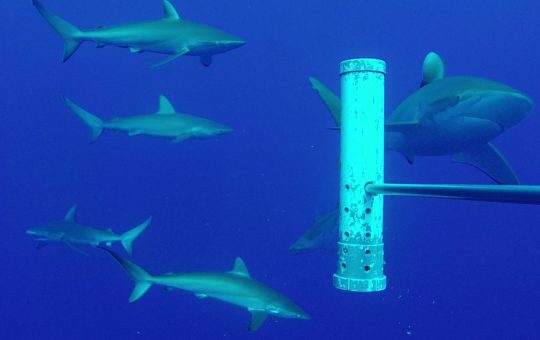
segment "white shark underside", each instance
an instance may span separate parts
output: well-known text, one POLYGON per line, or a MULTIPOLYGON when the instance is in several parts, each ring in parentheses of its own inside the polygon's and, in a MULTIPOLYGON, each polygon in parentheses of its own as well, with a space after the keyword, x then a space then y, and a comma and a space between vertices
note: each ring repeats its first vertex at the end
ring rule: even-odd
POLYGON ((75 220, 76 205, 73 205, 66 215, 64 220, 56 222, 50 223, 42 227, 28 229, 26 233, 35 237, 40 248, 50 242, 61 242, 66 244, 80 252, 76 245, 83 244, 93 246, 98 246, 102 244, 110 245, 114 242, 121 242, 127 253, 132 255, 132 243, 146 228, 151 223, 151 217, 136 227, 122 234, 117 234, 110 230, 104 230, 78 224, 75 220))
POLYGON ((146 51, 172 55, 170 57, 152 66, 159 66, 173 60, 182 55, 199 56, 203 65, 209 66, 212 61, 212 56, 245 45, 244 41, 230 34, 203 24, 182 20, 173 6, 169 1, 163 0, 164 16, 161 20, 146 21, 106 27, 100 27, 95 30, 80 30, 75 26, 46 9, 38 0, 33 0, 34 5, 45 19, 63 38, 65 43, 63 61, 67 60, 76 50, 82 41, 93 41, 100 47, 107 45, 114 45, 120 47, 129 48, 133 52, 142 52, 146 51))
POLYGON ((201 272, 174 274, 156 275, 149 274, 145 270, 108 249, 102 248, 114 257, 130 275, 136 284, 129 301, 133 302, 140 298, 154 284, 193 292, 199 298, 211 297, 225 302, 244 307, 252 314, 249 330, 253 332, 259 328, 269 315, 286 318, 309 319, 309 315, 287 297, 256 280, 251 277, 242 259, 237 257, 232 271, 223 273, 217 272, 201 272))

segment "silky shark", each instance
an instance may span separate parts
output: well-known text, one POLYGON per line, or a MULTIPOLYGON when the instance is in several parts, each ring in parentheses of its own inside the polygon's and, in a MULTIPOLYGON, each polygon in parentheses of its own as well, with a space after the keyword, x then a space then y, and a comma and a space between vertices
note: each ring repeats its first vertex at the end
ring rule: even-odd
POLYGON ((132 255, 132 243, 146 228, 151 223, 151 217, 136 227, 122 234, 115 234, 111 229, 105 230, 99 229, 79 224, 75 221, 76 205, 73 205, 63 220, 47 224, 42 227, 28 229, 26 233, 35 237, 38 242, 38 247, 42 247, 50 242, 62 242, 68 245, 77 251, 82 252, 76 245, 83 244, 93 246, 98 246, 103 243, 110 247, 113 242, 120 242, 128 254, 132 255))
POLYGON ((306 230, 289 248, 289 251, 296 253, 304 253, 323 248, 334 238, 337 233, 338 226, 339 210, 337 209, 322 216, 317 215, 314 222, 311 227, 306 230))
POLYGON ((159 107, 158 111, 152 114, 138 115, 121 118, 118 117, 108 121, 103 121, 99 118, 81 108, 69 99, 64 96, 64 101, 69 108, 88 125, 91 130, 91 142, 98 138, 104 129, 108 129, 127 132, 130 136, 141 135, 147 135, 159 137, 171 138, 171 143, 177 143, 190 138, 199 138, 208 137, 225 133, 232 131, 231 128, 203 118, 177 112, 165 96, 161 95, 159 99, 159 107))
POLYGON ((228 272, 212 272, 170 273, 162 275, 151 275, 137 265, 125 259, 109 249, 100 247, 114 257, 128 273, 135 282, 135 286, 128 302, 133 302, 139 299, 153 284, 192 292, 199 298, 211 297, 231 304, 244 307, 251 312, 251 318, 249 329, 252 332, 256 331, 264 322, 269 315, 286 318, 310 319, 309 315, 287 297, 258 281, 252 278, 243 260, 237 256, 232 270, 228 272))
POLYGON ((204 66, 210 66, 213 55, 226 52, 230 50, 245 45, 244 41, 226 32, 198 23, 182 20, 173 5, 168 0, 163 0, 164 17, 160 19, 106 27, 101 26, 94 30, 81 30, 72 24, 50 12, 37 0, 33 0, 34 5, 43 17, 64 40, 64 48, 63 61, 69 59, 83 41, 93 41, 100 47, 111 45, 127 48, 136 53, 147 51, 170 55, 167 59, 152 66, 159 66, 169 62, 183 55, 198 56, 204 66))
MULTIPOLYGON (((517 90, 497 82, 481 78, 460 76, 452 77, 444 77, 444 64, 438 55, 432 52, 427 55, 424 61, 422 86, 403 101, 385 121, 385 149, 401 152, 412 165, 416 156, 428 156, 451 155, 453 161, 475 166, 500 184, 518 184, 517 177, 505 158, 490 141, 522 120, 531 112, 534 105, 529 97, 517 90)), ((340 99, 318 80, 310 78, 313 88, 317 91, 334 118, 336 125, 340 125, 341 104, 340 99)))

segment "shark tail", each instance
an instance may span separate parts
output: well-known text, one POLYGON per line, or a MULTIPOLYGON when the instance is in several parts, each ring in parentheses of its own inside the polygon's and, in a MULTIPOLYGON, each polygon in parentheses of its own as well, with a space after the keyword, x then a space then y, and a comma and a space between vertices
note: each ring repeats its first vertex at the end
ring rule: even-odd
POLYGON ((33 4, 37 9, 41 15, 49 24, 64 40, 64 47, 63 62, 70 58, 72 54, 76 51, 82 41, 83 37, 83 32, 74 25, 59 17, 45 8, 38 0, 33 0, 33 4))
POLYGON ((150 223, 152 219, 151 215, 150 217, 136 227, 126 232, 121 235, 121 242, 124 248, 129 255, 132 255, 132 244, 135 239, 143 232, 150 223))
POLYGON ((99 248, 109 253, 126 271, 135 282, 135 286, 129 299, 129 302, 133 302, 137 300, 145 294, 147 290, 151 287, 153 277, 142 268, 112 251, 104 247, 99 246, 99 248))
POLYGON ((103 121, 99 118, 90 113, 83 109, 66 97, 63 98, 67 106, 80 118, 88 125, 91 130, 91 134, 90 139, 91 142, 96 140, 101 134, 103 129, 103 121))

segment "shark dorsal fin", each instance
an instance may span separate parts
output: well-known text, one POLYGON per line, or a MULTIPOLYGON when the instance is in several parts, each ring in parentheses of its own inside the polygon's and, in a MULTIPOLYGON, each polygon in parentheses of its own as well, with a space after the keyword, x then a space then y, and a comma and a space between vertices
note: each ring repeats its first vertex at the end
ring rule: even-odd
POLYGON ((173 114, 176 112, 174 108, 167 98, 163 95, 160 95, 159 102, 159 108, 156 114, 173 114))
POLYGON ((69 210, 65 216, 65 220, 68 221, 72 221, 74 220, 77 207, 77 206, 75 203, 69 210))
POLYGON ((180 15, 179 17, 178 13, 172 4, 167 0, 163 0, 164 19, 171 20, 180 20, 180 15))
POLYGON ((421 86, 422 87, 431 83, 436 80, 444 78, 445 74, 444 62, 443 62, 441 57, 437 53, 433 52, 429 52, 426 56, 423 62, 423 77, 422 81, 421 86))
POLYGON ((248 277, 251 277, 247 268, 243 260, 239 257, 238 256, 235 260, 234 267, 232 271, 229 272, 232 274, 248 277))

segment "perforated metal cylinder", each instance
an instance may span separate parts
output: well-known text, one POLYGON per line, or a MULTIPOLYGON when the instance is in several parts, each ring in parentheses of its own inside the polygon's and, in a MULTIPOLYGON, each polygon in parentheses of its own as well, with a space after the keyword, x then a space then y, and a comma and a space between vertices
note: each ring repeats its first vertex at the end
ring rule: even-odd
POLYGON ((338 289, 361 292, 379 291, 386 289, 386 278, 383 272, 384 259, 383 238, 383 195, 373 195, 365 191, 366 183, 384 183, 384 84, 386 65, 384 61, 376 59, 354 59, 344 61, 340 64, 342 109, 341 116, 341 164, 340 187, 340 220, 338 248, 338 267, 334 277, 334 286, 338 289))

